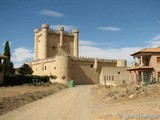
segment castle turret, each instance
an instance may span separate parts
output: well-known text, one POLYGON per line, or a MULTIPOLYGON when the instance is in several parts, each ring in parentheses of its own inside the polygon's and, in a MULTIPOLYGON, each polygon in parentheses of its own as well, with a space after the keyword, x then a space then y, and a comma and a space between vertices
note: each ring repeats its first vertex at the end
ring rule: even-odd
POLYGON ((60 47, 64 46, 63 45, 63 37, 64 31, 64 27, 60 27, 59 32, 60 30, 60 47))
POLYGON ((127 61, 125 60, 118 60, 117 63, 117 67, 126 67, 127 65, 127 61))
POLYGON ((78 57, 79 55, 79 48, 78 43, 79 39, 78 41, 79 37, 78 39, 79 30, 75 29, 72 31, 74 35, 74 41, 73 52, 73 56, 78 57))
POLYGON ((37 60, 38 58, 38 35, 39 29, 35 29, 34 32, 34 60, 37 60))
POLYGON ((41 45, 42 52, 41 50, 42 55, 42 59, 48 58, 47 57, 47 41, 48 33, 49 25, 45 24, 43 24, 42 27, 42 47, 41 45))
POLYGON ((70 57, 68 56, 56 56, 56 62, 57 68, 55 74, 57 77, 56 81, 54 82, 59 82, 64 84, 68 84, 68 82, 71 78, 71 72, 70 74, 71 68, 71 64, 70 57))

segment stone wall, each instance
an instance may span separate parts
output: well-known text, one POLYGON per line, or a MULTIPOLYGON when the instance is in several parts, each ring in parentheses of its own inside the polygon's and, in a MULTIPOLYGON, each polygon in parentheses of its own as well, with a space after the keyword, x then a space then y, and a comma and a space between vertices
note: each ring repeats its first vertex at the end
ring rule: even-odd
POLYGON ((91 65, 94 65, 94 61, 78 61, 74 60, 76 61, 73 60, 71 64, 71 70, 72 68, 71 75, 71 79, 75 81, 76 84, 91 84, 98 83, 98 77, 99 73, 92 67, 91 69, 91 65))
POLYGON ((54 56, 56 57, 42 60, 35 61, 30 64, 31 65, 34 72, 33 74, 36 75, 56 75, 57 77, 56 82, 59 82, 67 84, 69 80, 74 80, 76 84, 92 84, 99 83, 99 75, 102 69, 102 67, 116 67, 117 63, 116 60, 96 60, 97 61, 96 65, 96 69, 95 66, 95 59, 91 58, 82 58, 84 57, 79 58, 67 56, 54 56), (65 77, 66 78, 62 79, 64 75, 65 77))
POLYGON ((100 75, 100 84, 107 85, 115 85, 119 84, 123 81, 126 81, 124 82, 129 83, 128 76, 127 67, 103 67, 101 72, 100 75))
POLYGON ((94 68, 95 61, 90 59, 74 60, 72 58, 71 69, 71 79, 74 80, 76 84, 92 84, 99 83, 99 76, 103 66, 108 67, 116 67, 116 62, 110 61, 108 59, 108 63, 107 61, 98 61, 97 68, 94 68))
POLYGON ((152 55, 151 58, 149 66, 154 68, 153 75, 157 80, 158 78, 158 72, 160 72, 160 63, 157 63, 157 57, 160 57, 160 55, 152 55))
POLYGON ((74 38, 73 36, 69 36, 68 34, 68 36, 64 34, 63 37, 63 45, 61 48, 60 43, 60 34, 50 33, 49 32, 48 39, 47 48, 48 58, 53 57, 56 55, 60 55, 60 54, 64 55, 69 54, 72 56, 73 56, 73 42, 74 38))

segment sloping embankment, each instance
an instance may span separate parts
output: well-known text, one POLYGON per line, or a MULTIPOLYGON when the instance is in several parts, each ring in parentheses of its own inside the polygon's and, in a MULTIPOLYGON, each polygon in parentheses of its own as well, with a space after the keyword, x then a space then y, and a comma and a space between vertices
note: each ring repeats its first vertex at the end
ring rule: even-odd
POLYGON ((56 83, 53 84, 48 86, 27 86, 29 85, 22 86, 6 87, 0 87, 0 115, 4 114, 5 113, 21 106, 34 101, 50 95, 59 91, 63 89, 67 88, 67 86, 62 84, 56 83))

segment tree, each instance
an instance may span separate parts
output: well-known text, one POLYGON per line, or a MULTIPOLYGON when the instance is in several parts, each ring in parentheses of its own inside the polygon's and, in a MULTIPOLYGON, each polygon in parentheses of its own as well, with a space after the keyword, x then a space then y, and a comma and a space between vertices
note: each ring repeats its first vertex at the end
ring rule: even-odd
POLYGON ((4 55, 8 57, 8 59, 4 59, 2 67, 4 73, 7 74, 14 74, 15 72, 14 66, 10 59, 11 58, 10 47, 9 42, 8 40, 5 44, 4 53, 4 55))
POLYGON ((18 70, 17 72, 20 74, 25 75, 31 75, 33 72, 32 68, 27 64, 24 63, 18 70))
POLYGON ((6 41, 4 51, 4 55, 7 56, 10 61, 11 54, 10 51, 10 48, 9 41, 6 41))

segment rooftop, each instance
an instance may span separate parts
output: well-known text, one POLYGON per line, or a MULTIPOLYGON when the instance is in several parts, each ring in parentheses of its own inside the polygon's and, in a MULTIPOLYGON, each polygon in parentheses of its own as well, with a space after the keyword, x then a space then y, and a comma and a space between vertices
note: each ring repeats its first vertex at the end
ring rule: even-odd
POLYGON ((136 70, 148 70, 151 69, 149 70, 153 69, 153 67, 145 66, 138 66, 136 67, 135 67, 127 69, 127 71, 136 70))
POLYGON ((133 56, 140 53, 160 53, 160 47, 156 47, 158 48, 145 48, 139 51, 132 54, 130 55, 133 56))
POLYGON ((3 59, 7 59, 8 57, 4 55, 0 54, 0 58, 3 59))

